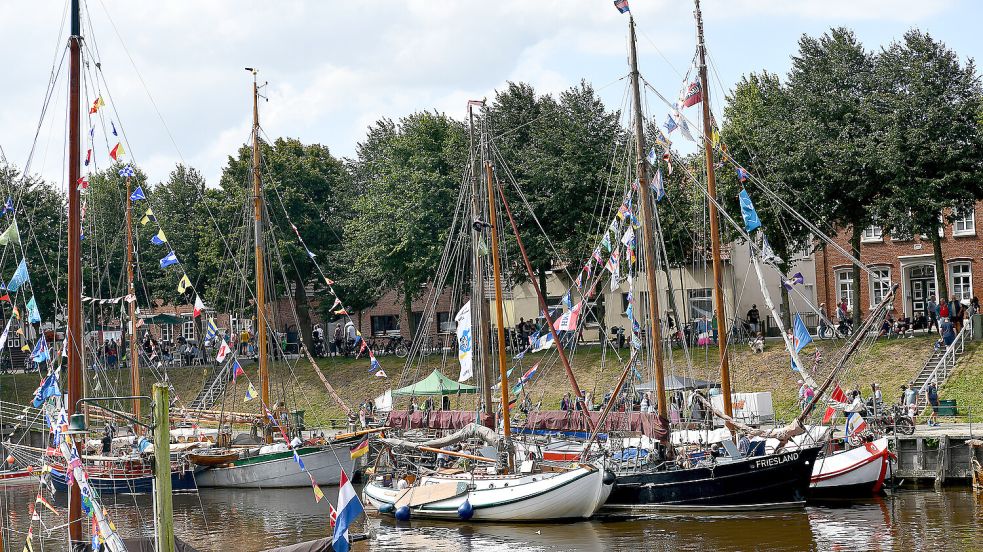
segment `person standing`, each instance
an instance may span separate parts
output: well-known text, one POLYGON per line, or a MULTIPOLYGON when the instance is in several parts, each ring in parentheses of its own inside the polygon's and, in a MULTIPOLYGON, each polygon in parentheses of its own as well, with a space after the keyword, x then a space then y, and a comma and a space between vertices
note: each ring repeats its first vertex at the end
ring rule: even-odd
POLYGON ((932 410, 928 425, 936 427, 940 426, 938 419, 938 413, 940 405, 937 386, 934 381, 930 381, 926 389, 927 400, 932 410))
POLYGON ((936 331, 940 331, 939 320, 939 311, 940 307, 936 300, 936 295, 931 294, 927 305, 928 331, 931 331, 934 326, 936 331))
POLYGON ((962 326, 962 315, 964 307, 955 294, 953 294, 948 306, 949 314, 949 318, 957 334, 960 331, 962 326))
POLYGON ((956 340, 956 333, 955 326, 950 318, 944 318, 941 327, 942 341, 946 349, 956 340))
POLYGON ((760 314, 756 305, 754 303, 747 313, 746 316, 752 334, 756 334, 759 330, 760 314))

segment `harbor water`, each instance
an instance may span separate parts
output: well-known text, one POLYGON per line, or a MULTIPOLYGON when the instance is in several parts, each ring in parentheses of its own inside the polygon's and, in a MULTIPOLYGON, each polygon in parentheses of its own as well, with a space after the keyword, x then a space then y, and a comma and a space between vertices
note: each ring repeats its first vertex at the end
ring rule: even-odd
MULTIPOLYGON (((936 550, 959 551, 983 550, 983 498, 977 499, 967 487, 936 491, 929 489, 901 489, 884 498, 809 506, 801 510, 718 514, 654 514, 636 518, 602 516, 592 521, 543 524, 503 524, 455 523, 418 520, 397 523, 390 518, 371 517, 367 522, 371 538, 352 547, 357 551, 572 551, 617 550, 714 551, 936 550)), ((316 504, 310 489, 268 490, 204 489, 199 492, 174 495, 175 530, 179 538, 202 551, 255 552, 328 535, 328 500, 336 496, 337 488, 325 488, 326 499, 316 504)), ((150 495, 105 496, 107 507, 123 536, 152 535, 153 521, 150 495)), ((37 488, 31 485, 4 489, 4 506, 10 510, 11 527, 5 535, 7 549, 21 549, 37 488)), ((34 528, 36 550, 40 536, 46 551, 65 551, 65 495, 58 495, 53 505, 61 512, 60 520, 47 512, 44 519, 51 532, 34 528)))

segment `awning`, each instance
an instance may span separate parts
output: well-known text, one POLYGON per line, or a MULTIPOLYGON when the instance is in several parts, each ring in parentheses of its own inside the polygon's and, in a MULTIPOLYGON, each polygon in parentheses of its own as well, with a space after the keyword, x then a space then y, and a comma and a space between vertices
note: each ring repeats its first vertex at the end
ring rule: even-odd
MULTIPOLYGON (((693 378, 674 376, 669 376, 666 380, 666 390, 671 391, 693 389, 703 389, 720 387, 720 383, 693 378)), ((652 391, 656 389, 656 382, 652 380, 634 387, 638 391, 652 391)))
POLYGON ((422 380, 414 384, 398 389, 392 391, 392 397, 411 396, 428 396, 462 394, 475 394, 479 389, 475 386, 459 383, 441 374, 437 368, 432 373, 422 380))
POLYGON ((161 313, 159 314, 141 318, 146 324, 165 325, 171 325, 182 324, 190 319, 184 317, 170 314, 161 313))

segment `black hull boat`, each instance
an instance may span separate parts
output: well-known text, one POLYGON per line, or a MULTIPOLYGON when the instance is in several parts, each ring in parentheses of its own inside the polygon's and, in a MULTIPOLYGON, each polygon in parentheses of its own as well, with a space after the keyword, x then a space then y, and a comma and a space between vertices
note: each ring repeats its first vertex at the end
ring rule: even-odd
POLYGON ((698 510, 757 509, 787 508, 803 505, 808 495, 812 473, 820 448, 813 447, 783 453, 718 463, 711 466, 683 469, 618 473, 615 487, 605 508, 621 510, 650 509, 694 509, 698 510))

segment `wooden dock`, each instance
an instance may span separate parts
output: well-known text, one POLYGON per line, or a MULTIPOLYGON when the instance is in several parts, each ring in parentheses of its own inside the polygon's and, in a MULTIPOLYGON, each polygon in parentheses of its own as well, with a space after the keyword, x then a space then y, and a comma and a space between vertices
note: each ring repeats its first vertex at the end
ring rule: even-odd
POLYGON ((940 427, 918 426, 912 436, 895 435, 890 437, 891 448, 897 455, 897 467, 894 477, 912 482, 924 482, 931 481, 937 486, 948 484, 969 485, 972 479, 974 458, 979 462, 983 462, 983 449, 970 447, 966 441, 983 437, 983 424, 945 424, 940 427))

